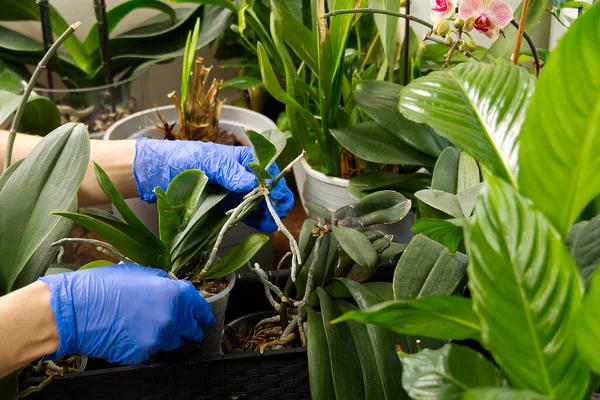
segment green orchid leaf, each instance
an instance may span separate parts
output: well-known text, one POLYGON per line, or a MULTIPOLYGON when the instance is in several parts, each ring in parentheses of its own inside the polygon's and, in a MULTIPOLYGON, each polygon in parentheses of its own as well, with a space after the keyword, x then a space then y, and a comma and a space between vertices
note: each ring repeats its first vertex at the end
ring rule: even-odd
POLYGON ((402 379, 404 388, 413 400, 435 400, 462 399, 464 395, 474 389, 488 387, 506 387, 507 383, 498 368, 481 354, 467 347, 452 344, 448 344, 437 350, 426 349, 416 354, 400 354, 400 359, 403 365, 404 371, 402 379))
POLYGON ((360 322, 364 324, 376 324, 401 334, 415 335, 446 340, 459 340, 470 339, 479 340, 480 336, 479 321, 472 309, 472 303, 470 299, 454 296, 432 296, 403 301, 387 301, 364 311, 354 311, 343 315, 332 323, 351 320, 360 322))
POLYGON ((592 275, 600 264, 600 215, 587 222, 578 224, 580 229, 573 227, 570 231, 575 231, 570 251, 580 273, 586 288, 592 275))
POLYGON ((347 191, 355 199, 360 199, 375 191, 382 190, 392 190, 400 192, 407 196, 413 193, 426 188, 430 186, 431 182, 431 175, 426 173, 397 174, 383 171, 374 171, 358 175, 350 179, 349 185, 347 191))
POLYGON ((425 218, 418 218, 414 223, 410 229, 417 234, 421 234, 447 247, 450 253, 454 254, 459 248, 464 239, 463 234, 463 229, 461 225, 456 223, 459 220, 444 220, 425 218))
POLYGON ((447 147, 441 153, 435 165, 432 177, 431 189, 440 190, 452 194, 456 194, 458 191, 458 172, 460 168, 460 157, 462 153, 454 147, 447 147))
POLYGON ((415 193, 415 197, 427 205, 445 213, 455 218, 465 218, 464 214, 457 196, 443 191, 432 189, 427 189, 415 193))
POLYGON ((378 256, 370 241, 359 231, 349 228, 334 226, 332 232, 342 249, 358 264, 366 268, 371 268, 375 267, 378 261, 378 256))
POLYGON ((600 304, 600 275, 597 271, 591 278, 589 290, 584 299, 583 304, 576 316, 574 332, 577 346, 582 357, 588 362, 589 366, 596 374, 600 372, 600 356, 597 351, 598 345, 600 345, 600 338, 597 333, 600 325, 600 319, 597 311, 600 304))
MULTIPOLYGON (((60 126, 60 113, 54 103, 49 99, 39 96, 30 96, 26 106, 20 123, 18 128, 19 132, 34 134, 43 136, 60 126)), ((12 117, 21 103, 22 95, 0 90, 0 124, 2 124, 12 117)))
POLYGON ((162 252, 156 250, 154 247, 148 248, 139 243, 116 228, 108 224, 94 218, 86 215, 68 212, 55 212, 52 214, 67 218, 81 225, 104 238, 106 242, 112 245, 121 253, 138 264, 151 267, 165 269, 167 260, 162 252))
MULTIPOLYGON (((362 379, 364 386, 364 398, 385 399, 381 378, 378 372, 376 359, 371 344, 367 327, 360 323, 348 320, 345 323, 350 333, 358 355, 362 372, 362 379)), ((347 302, 338 300, 334 303, 339 314, 343 314, 357 312, 358 308, 347 302)))
POLYGON ((241 90, 246 90, 251 89, 257 87, 262 87, 263 85, 262 80, 254 77, 248 76, 241 76, 227 80, 226 80, 221 84, 220 88, 225 89, 231 87, 241 90))
POLYGON ((122 217, 129 226, 148 238, 154 242, 158 249, 163 250, 164 246, 160 240, 149 230, 133 212, 129 207, 104 170, 94 162, 94 168, 98 184, 122 217))
POLYGON ((350 152, 359 158, 366 161, 383 164, 433 166, 435 162, 434 158, 418 151, 403 142, 375 122, 371 121, 367 121, 357 125, 335 129, 331 129, 330 132, 339 143, 350 152))
MULTIPOLYGON (((312 242, 311 246, 314 245, 314 241, 317 239, 310 233, 316 226, 317 222, 311 219, 307 219, 303 221, 303 223, 300 232, 298 241, 299 249, 301 254, 305 253, 307 245, 312 242)), ((304 259, 302 263, 306 264, 304 259)))
MULTIPOLYGON (((0 213, 0 237, 12 239, 0 241, 0 252, 2 256, 0 263, 0 296, 12 291, 15 281, 37 252, 41 250, 49 256, 53 255, 42 250, 41 246, 60 239, 64 233, 58 226, 62 219, 51 212, 55 210, 68 208, 76 198, 76 194, 86 172, 89 159, 89 136, 84 124, 65 124, 52 132, 34 148, 26 159, 13 169, 6 180, 0 178, 0 203, 7 206, 12 205, 9 212, 0 213)), ((44 268, 51 263, 51 259, 41 260, 36 257, 44 268)))
POLYGON ((154 189, 157 199, 158 222, 160 238, 161 242, 168 248, 181 223, 181 220, 178 212, 174 208, 169 201, 168 196, 161 187, 157 187, 154 189))
POLYGON ((55 275, 57 274, 68 273, 76 271, 80 268, 80 266, 75 264, 59 263, 61 264, 50 264, 44 274, 44 276, 55 275))
POLYGON ((244 239, 233 248, 215 264, 210 268, 208 273, 204 275, 204 279, 217 279, 225 276, 235 271, 249 262, 252 258, 264 245, 269 240, 269 236, 258 233, 254 233, 244 239))
POLYGON ((247 165, 248 167, 256 177, 259 181, 264 181, 272 178, 271 173, 267 172, 265 168, 254 162, 249 162, 247 165))
POLYGON ((336 399, 335 390, 333 385, 332 370, 330 362, 329 349, 323 321, 321 314, 316 312, 311 308, 307 306, 306 311, 308 316, 307 323, 307 356, 308 358, 311 399, 318 400, 325 400, 336 399))
MULTIPOLYGON (((374 324, 367 324, 367 329, 375 358, 379 374, 382 382, 386 400, 408 400, 409 398, 402 388, 402 382, 399 378, 402 374, 402 368, 394 351, 395 347, 399 345, 403 348, 408 349, 406 337, 395 333, 390 330, 374 324)), ((341 282, 348 290, 357 304, 360 310, 364 311, 381 303, 385 300, 370 290, 367 285, 358 283, 348 279, 340 278, 333 282, 341 282)))
POLYGON ((593 37, 600 35, 600 6, 596 5, 575 21, 553 52, 540 77, 523 125, 520 138, 521 148, 519 155, 519 186, 523 194, 534 202, 550 221, 561 235, 566 235, 570 227, 589 203, 600 194, 600 176, 596 173, 600 164, 600 136, 598 129, 600 122, 600 98, 597 94, 600 90, 600 81, 594 71, 587 69, 588 65, 600 62, 600 53, 593 51, 598 46, 593 37), (563 74, 566 65, 582 72, 578 74, 563 74), (564 103, 565 98, 573 100, 564 103), (584 87, 579 84, 586 81, 584 87))
POLYGON ((252 149, 254 161, 256 163, 265 170, 273 163, 285 148, 287 140, 283 133, 276 129, 271 129, 260 133, 250 130, 247 131, 247 135, 252 145, 252 149))
MULTIPOLYGON (((405 249, 407 245, 402 243, 392 242, 391 242, 389 247, 381 253, 380 260, 382 261, 396 259, 396 257, 402 253, 405 249)), ((392 294, 392 298, 393 300, 393 296, 392 294)))
POLYGON ((461 152, 459 157, 459 161, 457 177, 457 186, 456 195, 474 188, 481 183, 481 179, 479 167, 476 160, 467 153, 461 152))
POLYGON ((238 8, 232 0, 169 0, 176 3, 192 3, 206 5, 213 5, 221 7, 229 10, 236 13, 238 12, 238 8))
POLYGON ((574 263, 558 234, 540 212, 536 211, 529 202, 518 194, 515 189, 501 179, 488 176, 473 215, 473 220, 465 229, 465 239, 469 261, 468 271, 469 285, 475 311, 480 318, 483 346, 491 352, 514 388, 532 390, 556 398, 582 398, 586 390, 588 378, 588 371, 585 362, 577 352, 570 326, 574 315, 581 303, 582 286, 574 263), (497 310, 512 310, 505 314, 497 310), (510 337, 510 343, 505 342, 510 337))
POLYGON ((86 264, 79 268, 78 269, 79 271, 89 269, 97 268, 115 265, 114 262, 106 260, 96 260, 86 264))
POLYGON ((464 191, 459 192, 456 196, 463 214, 465 217, 469 217, 472 213, 477 199, 478 194, 483 187, 483 183, 479 183, 474 186, 464 191))
POLYGON ((461 253, 451 254, 448 249, 444 248, 430 271, 417 296, 418 299, 425 296, 444 295, 449 295, 455 292, 461 282, 465 278, 468 261, 467 255, 461 253))
POLYGON ((309 211, 312 216, 323 219, 324 221, 328 223, 331 221, 332 217, 332 212, 328 209, 320 204, 308 202, 304 205, 309 211))
POLYGON ((337 398, 350 399, 363 399, 365 395, 363 380, 357 378, 362 376, 361 361, 358 355, 350 330, 346 324, 331 325, 329 322, 340 316, 340 313, 325 291, 321 288, 317 286, 317 292, 320 304, 324 328, 328 345, 333 382, 337 398))
POLYGON ((411 208, 411 201, 407 199, 400 193, 390 190, 383 190, 368 195, 354 203, 343 207, 335 211, 332 216, 331 221, 333 225, 338 227, 359 228, 367 227, 378 224, 391 224, 399 221, 407 215, 411 208))
POLYGON ((550 400, 550 398, 535 392, 524 390, 518 390, 506 387, 486 387, 484 388, 475 388, 463 393, 462 400, 511 400, 515 399, 524 400, 550 400))
POLYGON ((180 220, 181 228, 185 228, 193 215, 205 197, 203 191, 208 183, 208 179, 202 171, 198 170, 187 170, 178 174, 170 183, 166 192, 166 197, 167 201, 180 220))
POLYGON ((445 72, 435 72, 413 81, 402 90, 400 96, 400 110, 404 116, 418 123, 427 123, 439 134, 492 170, 497 175, 510 181, 514 181, 513 174, 517 163, 518 137, 529 97, 534 87, 535 79, 523 68, 499 60, 492 64, 467 62, 445 72))
MULTIPOLYGON (((372 80, 359 82, 353 93, 353 98, 361 110, 391 134, 411 148, 433 157, 438 157, 443 150, 450 145, 447 140, 436 134, 434 130, 424 124, 416 123, 404 117, 398 110, 398 104, 402 86, 388 82, 372 80)), ((388 146, 392 146, 391 142, 388 146)))

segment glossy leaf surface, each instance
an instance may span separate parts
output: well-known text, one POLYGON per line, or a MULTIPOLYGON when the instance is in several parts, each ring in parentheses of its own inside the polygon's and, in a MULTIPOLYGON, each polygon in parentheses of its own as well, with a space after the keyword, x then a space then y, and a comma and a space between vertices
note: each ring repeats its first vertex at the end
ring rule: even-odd
POLYGON ((243 266, 252 259, 252 258, 264 245, 269 240, 269 236, 259 233, 255 233, 245 238, 234 247, 214 265, 210 268, 208 273, 203 277, 206 279, 216 279, 227 275, 243 266))
MULTIPOLYGON (((576 229, 571 247, 571 254, 576 264, 586 288, 592 275, 600 264, 600 215, 591 220, 583 222, 580 229, 576 229)), ((575 230, 572 227, 571 231, 575 230)))
POLYGON ((400 354, 404 370, 402 380, 403 386, 413 400, 439 400, 462 399, 464 394, 475 388, 486 387, 501 387, 507 385, 501 373, 492 362, 488 360, 481 354, 467 347, 452 344, 448 344, 438 350, 426 349, 416 354, 400 354))
POLYGON ((467 226, 465 239, 469 260, 468 273, 470 290, 475 311, 480 319, 482 334, 482 344, 492 353, 513 387, 533 390, 554 398, 581 398, 585 392, 588 378, 587 366, 575 348, 575 341, 569 327, 581 302, 582 287, 575 265, 560 237, 543 215, 509 185, 500 179, 489 176, 474 211, 473 222, 467 226))
POLYGON ((411 207, 411 202, 401 194, 397 192, 389 190, 383 190, 368 195, 354 203, 340 208, 333 213, 331 220, 333 225, 340 227, 360 228, 367 227, 378 224, 389 224, 399 221, 407 215, 411 207))
POLYGON ((470 299, 454 296, 431 296, 417 299, 402 301, 390 301, 379 304, 364 311, 356 311, 344 314, 334 322, 351 320, 361 322, 365 324, 376 324, 401 334, 421 336, 446 340, 450 339, 457 340, 469 339, 480 340, 480 330, 478 318, 472 309, 472 303, 470 299))
POLYGON ((517 162, 518 138, 527 104, 534 85, 534 78, 524 69, 500 60, 492 64, 470 62, 462 64, 448 71, 435 72, 413 81, 402 90, 400 96, 400 110, 404 116, 416 122, 429 124, 438 133, 488 167, 499 176, 512 181, 517 162))
POLYGON ((589 291, 584 298, 583 304, 577 315, 574 329, 577 346, 582 357, 586 359, 591 369, 597 374, 600 372, 600 356, 597 350, 600 345, 600 317, 597 312, 600 306, 600 274, 596 272, 591 279, 589 291))
POLYGON ((600 176, 597 172, 600 167, 600 100, 600 76, 587 66, 600 64, 597 39, 600 35, 600 5, 596 5, 576 20, 553 52, 538 81, 521 133, 519 185, 523 194, 533 200, 561 235, 566 235, 570 227, 590 201, 600 194, 600 176), (578 70, 578 74, 564 74, 566 67, 578 70))

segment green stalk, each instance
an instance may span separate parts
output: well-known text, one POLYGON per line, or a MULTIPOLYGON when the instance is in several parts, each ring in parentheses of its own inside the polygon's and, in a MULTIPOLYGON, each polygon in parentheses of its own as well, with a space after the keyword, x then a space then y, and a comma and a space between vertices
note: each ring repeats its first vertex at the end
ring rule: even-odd
POLYGON ((16 133, 30 95, 38 80, 43 70, 44 70, 56 51, 69 36, 78 28, 81 23, 78 21, 70 26, 53 44, 37 66, 24 92, 19 106, 13 119, 9 134, 6 150, 3 171, 4 171, 10 166, 11 162, 13 146, 16 139, 16 133))

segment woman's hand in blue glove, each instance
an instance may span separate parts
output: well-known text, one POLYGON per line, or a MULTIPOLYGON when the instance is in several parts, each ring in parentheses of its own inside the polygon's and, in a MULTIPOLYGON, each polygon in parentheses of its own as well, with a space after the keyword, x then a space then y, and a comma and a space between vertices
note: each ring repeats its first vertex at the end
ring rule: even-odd
MULTIPOLYGON (((246 165, 253 160, 251 148, 243 146, 227 146, 207 142, 189 141, 173 141, 138 138, 136 142, 136 151, 133 166, 139 196, 146 202, 156 202, 156 197, 153 190, 157 185, 166 190, 167 186, 176 175, 188 169, 198 169, 203 171, 209 179, 209 183, 219 184, 231 192, 245 194, 257 186, 257 180, 246 165)), ((271 195, 276 213, 283 219, 294 204, 293 194, 286 185, 285 179, 281 179, 271 191, 271 195)), ((264 232, 274 231, 278 228, 263 204, 244 221, 249 225, 264 232)), ((277 166, 274 162, 268 170, 274 178, 280 172, 277 166)), ((225 204, 235 206, 239 196, 231 195, 225 204)))
POLYGON ((135 364, 145 361, 158 350, 173 350, 182 345, 185 339, 195 342, 201 341, 203 337, 202 329, 215 323, 215 319, 207 302, 189 282, 171 280, 165 271, 132 264, 125 264, 49 276, 39 279, 47 284, 50 290, 50 303, 57 327, 60 343, 57 353, 46 357, 54 359, 66 354, 82 354, 122 364, 135 364))

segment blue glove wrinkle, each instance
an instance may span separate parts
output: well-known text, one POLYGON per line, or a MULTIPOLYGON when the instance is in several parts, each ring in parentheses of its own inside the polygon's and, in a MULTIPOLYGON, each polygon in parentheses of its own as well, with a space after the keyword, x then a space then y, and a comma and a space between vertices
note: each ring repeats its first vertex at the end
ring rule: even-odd
POLYGON ((51 294, 51 305, 57 326, 60 342, 59 350, 46 358, 55 359, 66 354, 83 354, 123 364, 133 364, 143 362, 158 350, 172 350, 182 345, 184 340, 199 341, 204 337, 201 329, 215 322, 209 304, 189 282, 171 280, 165 271, 131 264, 99 268, 39 278, 49 286, 51 294))

